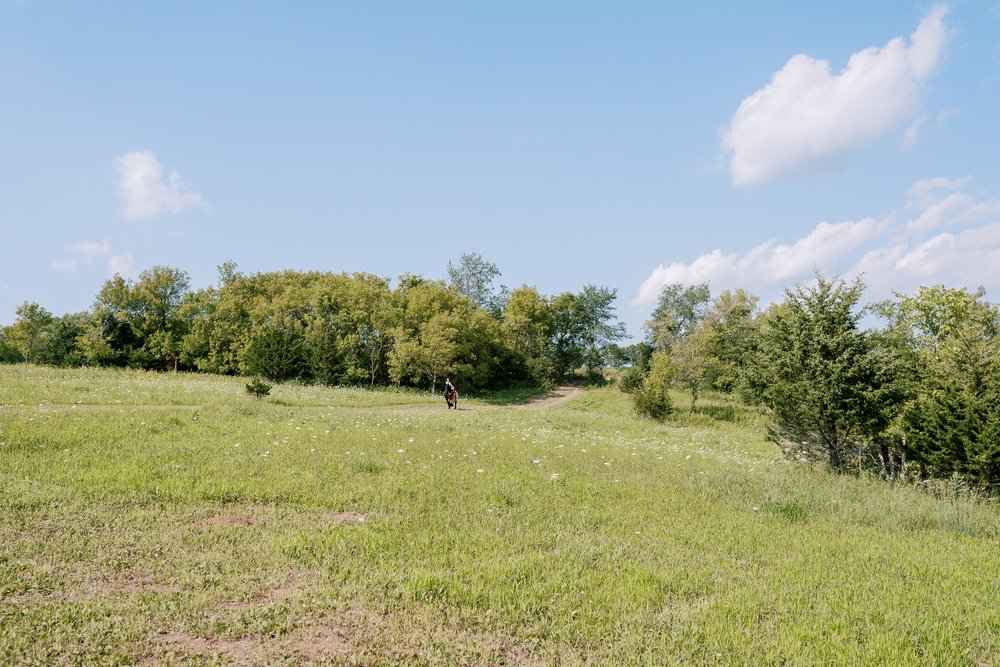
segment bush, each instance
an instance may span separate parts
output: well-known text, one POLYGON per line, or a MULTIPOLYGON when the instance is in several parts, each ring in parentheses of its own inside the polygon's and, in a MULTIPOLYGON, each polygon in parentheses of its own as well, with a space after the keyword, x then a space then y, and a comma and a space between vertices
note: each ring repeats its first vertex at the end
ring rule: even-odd
POLYGON ((623 370, 619 376, 618 385, 621 391, 631 394, 639 390, 642 385, 645 376, 641 368, 634 366, 623 370))
POLYGON ((265 383, 259 378, 254 378, 250 383, 246 384, 246 392, 259 399, 269 395, 272 385, 265 383))
POLYGON ((669 355, 663 352, 655 352, 651 359, 649 374, 643 380, 640 387, 633 392, 633 401, 636 412, 640 415, 659 421, 663 421, 672 414, 674 408, 669 396, 669 389, 672 378, 671 365, 669 355))

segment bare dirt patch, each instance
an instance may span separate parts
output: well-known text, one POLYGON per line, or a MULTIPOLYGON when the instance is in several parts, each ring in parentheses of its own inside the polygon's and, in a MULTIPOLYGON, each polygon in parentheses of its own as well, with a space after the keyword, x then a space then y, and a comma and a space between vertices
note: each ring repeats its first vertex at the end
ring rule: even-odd
POLYGON ((228 525, 249 527, 262 522, 252 517, 244 515, 218 515, 207 519, 202 523, 205 526, 228 525))
POLYGON ((543 396, 530 400, 520 406, 529 409, 541 409, 548 408, 573 399, 582 391, 579 387, 565 386, 555 388, 543 396))
POLYGON ((340 511, 332 514, 331 517, 334 521, 345 523, 364 523, 367 519, 367 515, 363 513, 355 511, 340 511))
POLYGON ((153 665, 170 656, 186 661, 199 655, 232 665, 249 666, 280 664, 340 664, 345 658, 358 665, 411 664, 427 652, 443 657, 452 664, 474 665, 547 665, 534 646, 523 644, 512 638, 464 629, 440 618, 419 620, 399 615, 373 612, 353 603, 346 607, 311 618, 291 633, 277 636, 257 635, 235 638, 216 638, 199 636, 185 632, 172 632, 151 638, 142 665, 153 665))
POLYGON ((232 610, 240 610, 249 609, 256 606, 262 606, 279 602, 292 597, 308 586, 309 580, 314 579, 320 574, 316 570, 292 570, 288 574, 284 582, 278 586, 268 589, 257 595, 246 600, 234 600, 221 604, 222 608, 232 610))

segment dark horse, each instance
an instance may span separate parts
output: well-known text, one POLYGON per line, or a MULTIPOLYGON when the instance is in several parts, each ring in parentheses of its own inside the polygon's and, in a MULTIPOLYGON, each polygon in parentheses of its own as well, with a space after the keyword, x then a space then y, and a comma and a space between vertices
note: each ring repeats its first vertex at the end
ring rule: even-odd
POLYGON ((453 408, 457 410, 457 405, 458 395, 456 390, 450 381, 446 381, 444 396, 446 399, 448 410, 453 408))

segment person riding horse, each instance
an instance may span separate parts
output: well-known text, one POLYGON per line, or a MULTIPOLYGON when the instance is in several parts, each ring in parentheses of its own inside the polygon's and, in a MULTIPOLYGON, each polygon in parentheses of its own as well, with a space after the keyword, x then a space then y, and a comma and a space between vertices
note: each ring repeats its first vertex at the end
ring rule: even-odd
POLYGON ((454 386, 450 381, 450 378, 446 378, 444 393, 448 408, 449 409, 453 408, 457 410, 457 404, 458 396, 457 391, 454 386))

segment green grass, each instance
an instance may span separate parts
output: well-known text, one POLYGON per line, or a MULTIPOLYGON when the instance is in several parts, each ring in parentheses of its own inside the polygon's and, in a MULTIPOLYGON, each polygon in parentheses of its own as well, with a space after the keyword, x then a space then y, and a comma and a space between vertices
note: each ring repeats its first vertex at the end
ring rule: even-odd
POLYGON ((717 398, 663 426, 634 418, 627 397, 613 389, 587 391, 570 401, 541 410, 463 399, 460 412, 446 411, 440 396, 277 384, 263 401, 247 396, 242 378, 0 366, 0 664, 560 664, 785 664, 988 665, 1000 654, 1000 514, 995 504, 956 497, 943 500, 910 488, 839 476, 783 459, 764 438, 761 413, 717 398))

